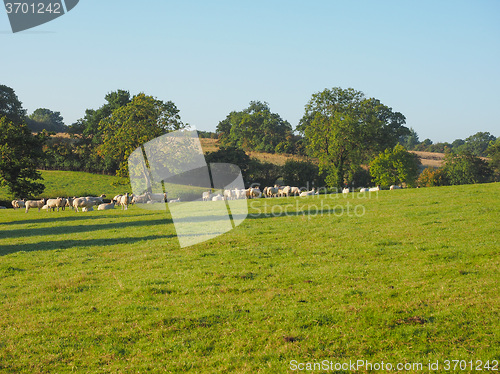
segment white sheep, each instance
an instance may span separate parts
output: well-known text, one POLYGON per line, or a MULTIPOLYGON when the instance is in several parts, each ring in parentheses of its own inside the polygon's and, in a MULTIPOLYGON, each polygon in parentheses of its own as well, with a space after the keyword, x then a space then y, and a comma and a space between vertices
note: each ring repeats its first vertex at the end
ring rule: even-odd
POLYGON ((343 188, 342 193, 345 194, 349 193, 350 192, 349 188, 343 188))
POLYGON ((301 192, 299 196, 302 197, 311 196, 315 194, 315 188, 313 188, 313 189, 309 191, 305 191, 301 192))
POLYGON ((100 197, 81 197, 73 199, 73 206, 78 213, 78 208, 82 208, 82 211, 92 211, 89 208, 93 207, 94 205, 98 205, 103 203, 103 197, 105 197, 105 195, 101 195, 100 197))
POLYGON ((46 203, 47 207, 47 211, 53 210, 51 211, 54 211, 57 207, 57 211, 59 211, 59 208, 63 206, 62 198, 58 198, 54 199, 48 199, 46 203))
POLYGON ((291 188, 290 186, 286 186, 282 188, 279 194, 282 197, 287 196, 285 197, 289 197, 291 192, 291 188))
POLYGON ((276 185, 273 187, 267 187, 266 196, 269 197, 274 197, 278 196, 279 192, 279 187, 280 186, 276 185))
POLYGON ((115 207, 115 202, 114 200, 110 203, 105 203, 98 205, 98 209, 96 210, 107 210, 114 209, 115 207))
POLYGON ((117 202, 122 208, 122 210, 127 210, 130 201, 129 200, 129 196, 128 191, 125 195, 121 196, 117 202))
POLYGON ((401 189, 401 186, 395 185, 391 185, 390 188, 390 190, 401 189))
POLYGON ((13 208, 16 209, 25 208, 25 200, 13 200, 11 204, 12 204, 13 208))
POLYGON ((39 212, 44 205, 45 205, 46 201, 46 199, 44 198, 40 200, 29 200, 25 202, 26 211, 24 212, 28 213, 29 209, 32 208, 38 208, 38 210, 39 212))
POLYGON ((292 194, 294 196, 299 196, 301 191, 300 190, 298 187, 291 187, 290 190, 290 194, 292 194))
POLYGON ((369 192, 381 191, 380 190, 380 186, 376 186, 376 187, 369 188, 369 192))
POLYGON ((209 201, 210 199, 211 194, 210 191, 206 191, 202 193, 202 200, 205 201, 209 201))
POLYGON ((369 192, 369 189, 367 188, 362 188, 361 187, 360 192, 369 192))
POLYGON ((180 196, 179 198, 170 200, 169 203, 174 203, 181 202, 180 196))
POLYGON ((212 197, 212 201, 222 201, 223 199, 223 197, 220 193, 212 197))

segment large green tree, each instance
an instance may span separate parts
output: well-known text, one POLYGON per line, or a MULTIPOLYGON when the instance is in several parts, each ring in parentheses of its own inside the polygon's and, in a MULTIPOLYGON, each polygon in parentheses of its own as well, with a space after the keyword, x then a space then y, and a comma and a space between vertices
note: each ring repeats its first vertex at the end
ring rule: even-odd
POLYGON ((220 144, 224 146, 239 147, 245 149, 272 153, 283 150, 287 151, 287 147, 283 144, 293 140, 293 133, 292 128, 288 121, 284 120, 276 113, 272 113, 267 103, 258 101, 252 101, 247 109, 238 112, 234 111, 229 114, 226 118, 218 124, 217 128, 220 144))
POLYGON ((490 159, 489 163, 494 172, 495 179, 496 181, 500 181, 500 138, 498 138, 494 141, 491 141, 489 146, 488 147, 486 152, 490 159))
POLYGON ((26 114, 26 110, 22 108, 22 104, 19 100, 13 89, 9 87, 4 85, 0 85, 0 116, 5 117, 11 121, 15 124, 19 124, 25 121, 26 114))
POLYGON ((63 117, 61 116, 60 112, 55 112, 46 108, 37 108, 32 114, 28 116, 27 122, 28 126, 32 131, 39 132, 43 130, 58 132, 65 132, 69 129, 64 123, 63 117))
POLYGON ((370 173, 374 180, 375 184, 384 186, 405 184, 410 187, 415 187, 419 170, 420 162, 417 156, 407 151, 402 145, 398 144, 392 149, 387 149, 376 157, 370 164, 370 173))
POLYGON ((179 111, 172 101, 164 102, 142 93, 135 96, 129 103, 114 110, 109 117, 103 118, 99 124, 99 131, 102 135, 102 143, 97 147, 97 151, 100 156, 114 160, 117 164, 117 175, 122 176, 128 176, 128 166, 127 161, 129 156, 136 148, 149 141, 168 132, 180 129, 185 127, 180 118, 179 111))
POLYGON ((320 171, 326 174, 326 183, 331 186, 340 187, 352 179, 354 174, 360 170, 361 164, 368 161, 371 156, 385 149, 394 147, 402 136, 409 135, 409 129, 405 127, 405 117, 401 114, 382 104, 379 100, 372 98, 366 98, 364 94, 351 88, 345 89, 337 87, 313 94, 305 109, 305 113, 297 127, 298 131, 304 135, 308 150, 310 155, 318 158, 320 171))
POLYGON ((41 175, 36 169, 37 164, 43 156, 42 147, 47 135, 43 133, 34 137, 25 123, 25 115, 26 111, 22 108, 22 104, 12 88, 2 85, 0 88, 0 185, 7 187, 11 194, 16 198, 25 197, 30 197, 41 193, 45 187, 42 183, 36 182, 42 179, 41 175))
POLYGON ((493 170, 487 162, 468 151, 465 151, 461 153, 456 153, 450 152, 445 157, 445 166, 443 167, 448 183, 451 185, 472 184, 477 183, 485 183, 490 181, 493 175, 493 170))
POLYGON ((105 103, 99 109, 86 109, 84 117, 78 120, 70 126, 68 132, 70 132, 75 139, 75 145, 74 153, 79 161, 81 169, 94 172, 98 171, 102 171, 110 173, 115 171, 117 167, 116 161, 109 157, 98 154, 97 149, 102 143, 103 134, 99 124, 103 120, 111 116, 113 111, 126 105, 132 100, 129 91, 119 89, 105 95, 105 103))

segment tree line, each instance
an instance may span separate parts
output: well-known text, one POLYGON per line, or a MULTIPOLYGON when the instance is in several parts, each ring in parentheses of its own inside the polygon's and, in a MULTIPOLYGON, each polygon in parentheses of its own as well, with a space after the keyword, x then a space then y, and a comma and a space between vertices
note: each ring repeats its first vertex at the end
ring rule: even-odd
MULTIPOLYGON (((295 129, 278 114, 272 112, 268 103, 253 100, 246 109, 229 113, 218 125, 215 133, 201 132, 199 136, 218 138, 220 150, 206 155, 207 162, 231 162, 239 165, 247 181, 270 185, 280 177, 289 184, 300 185, 307 182, 334 187, 342 187, 347 185, 366 186, 372 184, 438 185, 483 182, 498 179, 499 140, 488 133, 478 133, 462 141, 458 139, 451 144, 437 143, 447 152, 446 167, 441 171, 428 170, 423 174, 427 179, 419 178, 421 168, 417 157, 407 150, 428 150, 433 144, 428 138, 421 143, 414 129, 407 128, 405 116, 382 103, 377 99, 367 97, 360 91, 336 87, 313 94, 306 105, 304 114, 295 129), (283 167, 249 158, 246 151, 274 152, 308 156, 310 161, 288 161, 283 167), (492 158, 489 163, 477 157, 486 155, 492 158)), ((0 85, 0 135, 2 158, 0 166, 0 183, 8 188, 14 196, 31 196, 41 193, 43 186, 39 169, 75 170, 128 176, 127 161, 129 154, 142 144, 168 132, 190 127, 181 120, 178 107, 171 101, 163 101, 144 93, 132 96, 127 90, 116 90, 105 95, 103 105, 97 109, 87 109, 83 117, 69 126, 65 126, 60 113, 41 107, 28 116, 12 88, 0 85), (50 132, 67 132, 69 137, 50 137, 50 132)))

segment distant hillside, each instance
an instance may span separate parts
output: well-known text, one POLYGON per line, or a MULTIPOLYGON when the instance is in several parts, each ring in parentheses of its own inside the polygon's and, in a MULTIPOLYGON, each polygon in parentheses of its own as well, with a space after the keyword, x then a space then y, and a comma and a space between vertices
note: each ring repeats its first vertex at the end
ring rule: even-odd
MULTIPOLYGON (((284 165, 286 161, 290 159, 301 160, 308 160, 308 157, 285 154, 274 154, 258 152, 247 152, 249 156, 257 159, 263 162, 268 162, 279 165, 284 165)), ((443 153, 413 151, 409 151, 419 156, 423 167, 439 167, 443 166, 445 154, 443 153)), ((201 139, 201 143, 203 150, 205 153, 217 151, 219 147, 216 139, 201 139)))

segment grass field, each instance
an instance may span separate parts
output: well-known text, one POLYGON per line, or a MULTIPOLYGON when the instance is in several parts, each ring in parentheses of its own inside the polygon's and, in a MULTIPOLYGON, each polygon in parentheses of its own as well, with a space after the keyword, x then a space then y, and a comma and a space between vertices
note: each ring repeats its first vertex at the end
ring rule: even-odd
MULTIPOLYGON (((295 373, 294 365, 327 361, 342 363, 364 359, 372 363, 423 363, 423 370, 413 369, 404 372, 427 372, 429 360, 443 369, 446 360, 480 361, 500 362, 500 247, 499 243, 500 193, 498 184, 384 191, 370 195, 351 194, 303 198, 250 200, 250 217, 232 231, 202 244, 180 249, 168 212, 146 211, 139 208, 90 213, 0 211, 0 373, 136 373, 151 372, 236 373, 295 373)), ((351 370, 330 370, 325 372, 347 373, 351 370)), ((368 372, 363 366, 357 372, 368 372)))

